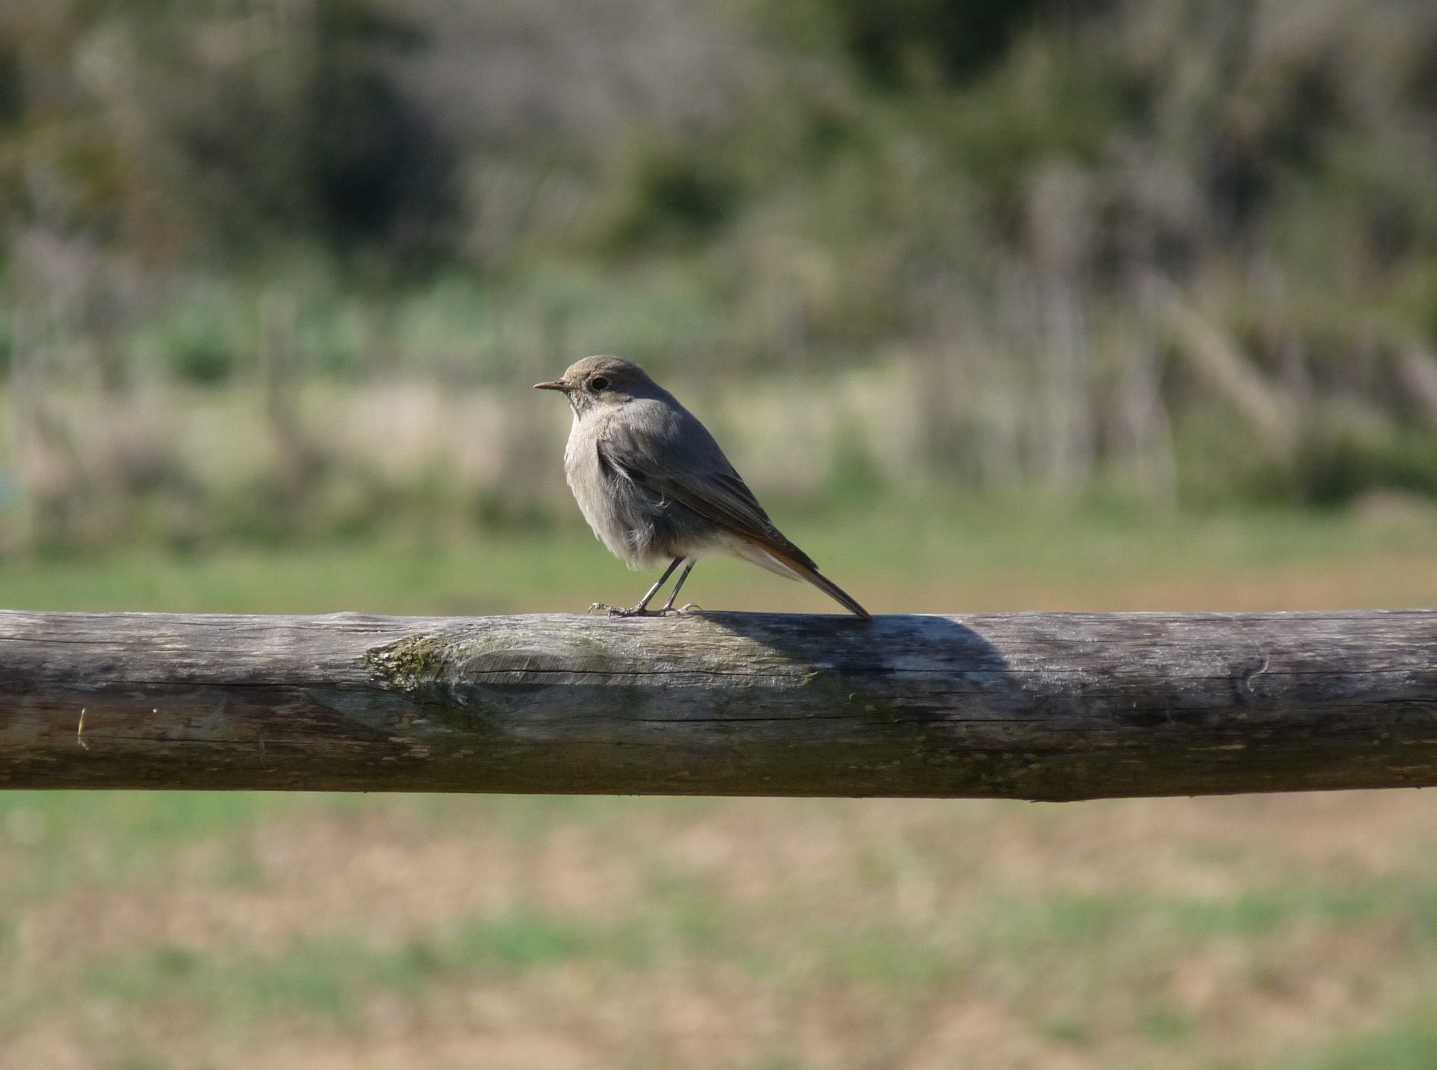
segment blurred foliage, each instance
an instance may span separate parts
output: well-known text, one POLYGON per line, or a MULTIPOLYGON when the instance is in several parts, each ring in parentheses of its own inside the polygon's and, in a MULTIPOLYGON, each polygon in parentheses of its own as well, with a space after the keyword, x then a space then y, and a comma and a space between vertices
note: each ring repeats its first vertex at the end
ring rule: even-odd
MULTIPOLYGON (((59 2, 0 8, 0 261, 4 279, 0 363, 15 383, 8 467, 34 500, 96 491, 71 408, 46 390, 100 390, 119 419, 138 391, 168 385, 241 388, 270 399, 318 378, 359 385, 423 378, 476 389, 532 381, 588 350, 620 351, 677 380, 689 397, 804 395, 835 406, 871 371, 908 385, 852 413, 870 443, 847 442, 797 490, 814 495, 875 448, 882 478, 983 488, 1124 489, 1152 501, 1197 502, 1240 496, 1338 504, 1381 486, 1430 495, 1437 423, 1437 8, 1398 0, 1303 5, 1172 0, 943 4, 928 0, 806 0, 788 6, 621 0, 578 16, 562 0, 454 5, 434 0, 228 0, 202 5, 59 2)), ((479 519, 538 515, 489 486, 465 510, 479 519)), ((347 486, 368 459, 297 467, 347 486)), ((274 457, 296 448, 296 431, 276 430, 274 457)), ((146 448, 146 456, 183 449, 179 435, 146 448)), ((522 453, 535 445, 514 433, 499 444, 522 453)), ((278 470, 254 485, 296 485, 278 470)))
POLYGON ((601 247, 618 252, 646 248, 664 241, 674 242, 695 241, 707 236, 729 217, 736 208, 737 194, 734 184, 713 162, 696 157, 688 145, 652 138, 639 138, 620 154, 616 164, 619 174, 597 211, 596 236, 601 247))
POLYGON ((886 4, 869 0, 827 0, 838 24, 842 44, 864 73, 881 85, 892 86, 940 81, 952 83, 972 79, 1001 62, 1014 39, 1044 18, 1058 14, 1079 15, 1107 5, 1089 0, 1006 0, 983 0, 959 4, 933 0, 898 0, 886 4))

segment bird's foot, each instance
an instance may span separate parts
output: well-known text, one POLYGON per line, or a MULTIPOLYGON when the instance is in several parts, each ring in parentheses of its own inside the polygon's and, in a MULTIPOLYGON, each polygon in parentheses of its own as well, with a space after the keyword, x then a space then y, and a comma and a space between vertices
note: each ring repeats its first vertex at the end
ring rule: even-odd
POLYGON ((660 611, 661 615, 684 615, 694 611, 702 611, 702 608, 698 603, 687 603, 680 607, 675 607, 671 605, 667 605, 660 611))
POLYGON ((660 610, 653 610, 642 604, 631 607, 623 608, 608 606, 604 607, 610 617, 625 618, 662 616, 664 611, 660 610))
POLYGON ((590 602, 588 612, 595 613, 606 613, 610 616, 638 616, 645 611, 636 606, 626 609, 621 606, 612 606, 607 602, 590 602))
POLYGON ((697 603, 688 603, 680 607, 667 606, 656 610, 641 604, 625 608, 612 606, 606 603, 594 602, 589 607, 588 613, 603 612, 612 617, 621 618, 644 617, 662 617, 670 615, 679 615, 702 609, 697 603))

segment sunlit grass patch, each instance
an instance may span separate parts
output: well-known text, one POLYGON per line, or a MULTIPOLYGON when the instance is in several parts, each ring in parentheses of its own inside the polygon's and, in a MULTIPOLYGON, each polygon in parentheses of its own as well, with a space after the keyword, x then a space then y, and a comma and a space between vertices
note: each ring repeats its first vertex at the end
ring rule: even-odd
POLYGON ((212 849, 199 873, 216 886, 259 887, 267 880, 255 848, 265 838, 300 818, 326 821, 339 837, 370 815, 404 816, 437 836, 461 834, 476 823, 514 843, 538 842, 559 826, 612 829, 640 815, 662 816, 666 822, 695 819, 721 802, 710 799, 618 799, 594 796, 551 796, 246 792, 0 791, 0 909, 12 911, 71 889, 99 885, 113 890, 165 883, 180 856, 202 845, 212 849))
POLYGON ((0 904, 13 909, 21 903, 78 883, 124 883, 138 879, 155 879, 164 872, 165 861, 186 846, 205 840, 238 836, 306 805, 301 797, 252 793, 160 792, 0 791, 0 870, 6 877, 0 884, 0 904))
POLYGON ((1437 1065, 1437 1005, 1428 1007, 1423 1013, 1405 1015, 1397 1022, 1338 1042, 1326 1050, 1279 1062, 1276 1070, 1416 1070, 1428 1070, 1437 1065))
POLYGON ((471 919, 391 947, 374 945, 358 933, 332 933, 303 938, 278 955, 262 956, 240 948, 204 950, 167 943, 89 963, 78 976, 52 979, 49 987, 0 999, 0 1023, 53 1013, 65 1001, 96 1000, 143 1014, 178 1008, 212 1023, 248 1028, 263 1020, 281 1017, 311 1018, 352 1025, 365 998, 381 991, 415 999, 434 986, 463 976, 510 977, 577 959, 622 956, 628 933, 593 931, 580 923, 537 915, 519 914, 500 918, 471 919))
MULTIPOLYGON (((1243 510, 1213 513, 1144 512, 937 495, 923 502, 897 497, 838 502, 820 512, 779 510, 775 517, 787 533, 876 612, 950 612, 1034 609, 1245 609, 1399 607, 1437 603, 1437 512, 1412 511, 1377 523, 1355 513, 1243 510)), ((620 602, 637 597, 652 576, 630 573, 593 539, 574 514, 566 525, 536 531, 391 530, 352 540, 216 546, 201 554, 148 549, 0 564, 0 607, 21 609, 323 613, 342 610, 419 614, 465 614, 532 611, 581 612, 594 600, 620 602)), ((721 558, 704 561, 690 582, 694 600, 708 608, 828 611, 832 608, 816 591, 721 558)))
MULTIPOLYGON (((235 938, 209 943, 204 926, 120 951, 71 956, 60 966, 29 960, 30 985, 0 1000, 0 1032, 119 1014, 139 1030, 132 1039, 143 1054, 145 1030, 176 1021, 217 1043, 241 1045, 303 1025, 307 1036, 366 1036, 376 1006, 400 1006, 417 1015, 522 981, 531 994, 587 991, 661 993, 674 983, 703 986, 707 977, 764 994, 780 1014, 857 1005, 877 1019, 919 1027, 929 1013, 977 999, 1000 1006, 1007 1025, 1054 1049, 1102 1061, 1118 1037, 1150 1053, 1183 1053, 1177 1066, 1206 1066, 1201 1054, 1226 1034, 1251 1037, 1268 1005, 1288 1014, 1316 982, 1312 963, 1325 961, 1360 1000, 1365 970, 1379 962, 1394 986, 1419 977, 1430 951, 1437 877, 1418 852, 1376 877, 1291 863, 1245 877, 1255 860, 1248 851, 1210 862, 1234 873, 1190 894, 1127 868, 1095 884, 1091 872, 1066 873, 1061 816, 1071 809, 956 804, 888 808, 900 821, 902 872, 870 868, 893 852, 835 842, 776 880, 765 874, 756 886, 726 871, 745 822, 761 812, 826 838, 838 828, 871 842, 884 827, 856 821, 858 804, 804 800, 782 808, 712 800, 668 815, 663 800, 596 800, 575 809, 547 800, 436 800, 406 796, 338 806, 266 815, 259 834, 281 837, 302 823, 296 846, 322 834, 376 846, 381 858, 405 865, 404 837, 431 826, 437 836, 465 838, 466 823, 506 827, 505 810, 536 809, 505 832, 515 853, 503 862, 476 840, 472 879, 519 883, 497 912, 424 914, 422 895, 386 918, 378 884, 354 885, 382 923, 372 930, 318 911, 311 921, 290 915, 282 942, 261 948, 235 938), (892 882, 916 881, 940 890, 960 876, 955 855, 939 853, 949 833, 975 831, 988 821, 994 833, 1051 842, 1054 868, 1048 881, 1009 885, 1001 878, 969 882, 958 899, 899 909, 892 882), (524 865, 526 851, 545 852, 549 837, 573 838, 575 880, 615 851, 643 870, 610 911, 566 911, 542 897, 544 873, 524 865), (374 804, 412 808, 404 821, 372 824, 374 804), (825 906, 835 886, 846 894, 825 906)), ((309 877, 241 892, 240 906, 260 910, 271 893, 290 902, 309 877)), ((754 865, 771 865, 774 835, 789 835, 753 824, 754 865)), ((1141 803, 1102 806, 1092 820, 1111 823, 1141 803)), ((152 910, 166 910, 165 889, 144 892, 152 910)), ((1406 1003, 1383 994, 1395 1014, 1406 1003)), ((565 856, 549 853, 543 869, 565 856)))

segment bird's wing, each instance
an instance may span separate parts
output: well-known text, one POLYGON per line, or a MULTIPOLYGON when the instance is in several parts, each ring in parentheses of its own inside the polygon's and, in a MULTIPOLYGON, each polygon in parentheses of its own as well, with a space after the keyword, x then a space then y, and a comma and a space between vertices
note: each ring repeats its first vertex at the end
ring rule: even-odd
POLYGON ((779 551, 810 569, 817 567, 812 560, 778 531, 760 504, 703 425, 684 409, 654 404, 643 412, 629 414, 643 418, 611 421, 597 440, 600 461, 619 475, 662 499, 675 501, 727 531, 779 551))

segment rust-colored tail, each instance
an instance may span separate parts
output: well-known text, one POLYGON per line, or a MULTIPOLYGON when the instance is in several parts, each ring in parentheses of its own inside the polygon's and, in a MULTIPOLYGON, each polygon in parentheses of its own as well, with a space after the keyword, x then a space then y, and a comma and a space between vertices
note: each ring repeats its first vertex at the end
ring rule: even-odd
POLYGON ((864 607, 837 585, 821 574, 811 562, 794 555, 794 550, 801 556, 802 551, 777 547, 768 542, 750 538, 745 540, 757 553, 751 560, 772 571, 808 582, 832 598, 856 616, 867 619, 871 617, 864 607))

